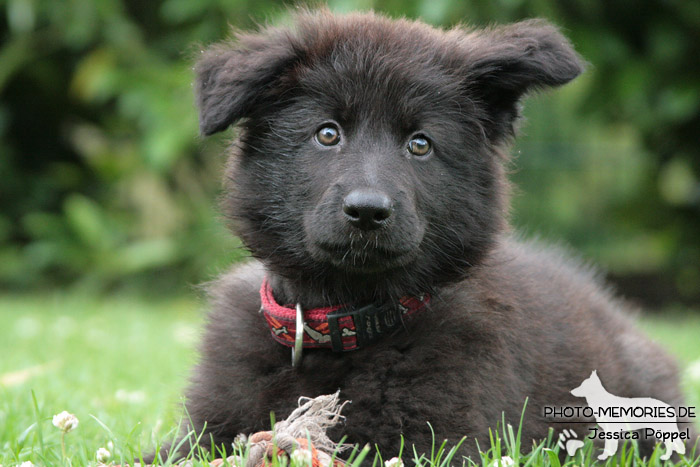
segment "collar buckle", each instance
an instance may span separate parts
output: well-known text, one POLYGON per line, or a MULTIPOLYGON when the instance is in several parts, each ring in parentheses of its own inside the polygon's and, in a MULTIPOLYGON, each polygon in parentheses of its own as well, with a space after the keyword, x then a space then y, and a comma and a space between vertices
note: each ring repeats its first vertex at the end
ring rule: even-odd
POLYGON ((333 351, 340 352, 351 351, 376 342, 381 336, 398 328, 402 323, 401 311, 390 307, 381 307, 374 304, 355 308, 351 307, 344 307, 329 313, 327 317, 333 351))

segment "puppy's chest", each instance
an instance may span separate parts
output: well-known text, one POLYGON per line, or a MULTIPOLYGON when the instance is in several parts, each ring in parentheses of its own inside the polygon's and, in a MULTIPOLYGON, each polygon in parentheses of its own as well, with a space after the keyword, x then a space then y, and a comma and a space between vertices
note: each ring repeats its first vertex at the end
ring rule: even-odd
POLYGON ((379 342, 361 349, 345 352, 334 352, 329 349, 305 349, 300 367, 291 368, 291 349, 286 348, 280 349, 281 344, 270 342, 270 346, 280 354, 275 378, 295 386, 298 395, 316 395, 335 391, 339 389, 345 393, 355 393, 356 397, 380 397, 383 391, 401 392, 403 387, 408 392, 422 386, 440 387, 440 375, 451 374, 451 380, 460 385, 465 385, 468 377, 465 359, 469 354, 474 342, 456 332, 457 326, 433 320, 410 323, 410 325, 382 338, 379 342))
POLYGON ((351 401, 344 411, 348 418, 344 428, 349 436, 356 429, 359 441, 362 429, 385 431, 395 438, 397 433, 410 429, 417 432, 427 428, 425 421, 443 420, 442 426, 459 425, 468 407, 474 404, 468 400, 477 373, 483 370, 479 355, 489 351, 483 346, 492 340, 479 339, 469 332, 474 326, 464 319, 459 320, 446 310, 432 309, 375 344, 354 351, 334 352, 329 349, 305 349, 300 367, 293 368, 291 362, 291 349, 275 341, 261 319, 247 314, 237 328, 257 341, 255 352, 244 352, 243 339, 231 340, 225 355, 217 354, 217 361, 235 361, 225 381, 235 403, 227 409, 237 411, 238 403, 244 403, 246 412, 251 409, 250 400, 256 400, 255 406, 258 411, 245 419, 258 420, 264 427, 272 410, 279 419, 285 418, 296 406, 300 396, 313 397, 340 391, 340 399, 351 401))

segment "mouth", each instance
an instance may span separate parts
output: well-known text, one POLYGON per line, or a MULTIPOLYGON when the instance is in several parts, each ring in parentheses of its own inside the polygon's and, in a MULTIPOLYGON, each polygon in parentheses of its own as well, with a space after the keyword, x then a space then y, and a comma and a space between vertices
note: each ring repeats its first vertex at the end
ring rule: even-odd
POLYGON ((335 266, 350 272, 361 273, 376 273, 403 266, 410 262, 415 257, 415 251, 411 249, 389 249, 369 242, 361 245, 354 242, 345 244, 316 243, 314 248, 324 260, 329 262, 335 266))

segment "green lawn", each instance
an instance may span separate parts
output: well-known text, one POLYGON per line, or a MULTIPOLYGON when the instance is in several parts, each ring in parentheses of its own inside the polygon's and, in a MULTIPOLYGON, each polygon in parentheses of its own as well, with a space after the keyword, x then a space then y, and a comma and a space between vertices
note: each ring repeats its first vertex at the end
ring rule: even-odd
POLYGON ((45 297, 4 297, 0 298, 0 395, 0 464, 11 465, 18 461, 30 459, 37 463, 56 464, 60 459, 59 436, 50 419, 52 415, 65 410, 75 414, 80 421, 79 428, 66 436, 67 450, 82 459, 94 459, 94 452, 111 440, 118 450, 128 446, 127 456, 141 448, 145 451, 151 447, 153 438, 161 438, 175 427, 179 416, 180 398, 189 368, 194 361, 193 349, 196 343, 201 317, 198 304, 193 299, 150 302, 128 297, 97 299, 54 295, 45 297), (44 450, 37 449, 38 427, 43 431, 44 450), (37 457, 37 452, 59 456, 43 460, 37 457), (25 432, 37 419, 41 422, 25 437, 25 432), (37 399, 39 415, 35 414, 32 392, 37 399), (110 429, 113 436, 97 420, 110 429))
MULTIPOLYGON (((192 363, 204 306, 193 299, 150 301, 134 297, 86 298, 81 296, 56 294, 47 296, 0 296, 0 446, 0 463, 6 467, 30 460, 37 465, 84 465, 95 460, 95 450, 112 442, 117 463, 149 450, 157 440, 169 439, 179 420, 182 392, 192 363), (65 436, 68 461, 62 461, 60 434, 52 425, 50 417, 64 410, 74 413, 80 421, 79 428, 65 436)), ((678 357, 684 369, 684 383, 691 405, 700 406, 700 313, 675 313, 642 319, 645 330, 678 357)), ((533 465, 557 464, 541 447, 536 454, 525 458, 533 465)), ((500 454, 518 455, 511 446, 500 454)), ((491 459, 485 457, 481 463, 488 464, 491 459)))

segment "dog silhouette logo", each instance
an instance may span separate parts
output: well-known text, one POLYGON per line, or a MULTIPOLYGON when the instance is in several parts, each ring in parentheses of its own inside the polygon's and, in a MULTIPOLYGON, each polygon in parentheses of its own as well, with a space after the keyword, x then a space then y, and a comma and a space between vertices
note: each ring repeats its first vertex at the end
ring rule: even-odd
MULTIPOLYGON (((595 370, 577 387, 570 392, 573 396, 584 398, 592 410, 597 423, 605 434, 610 434, 627 431, 645 430, 645 434, 650 433, 657 437, 662 439, 665 445, 665 452, 659 459, 664 460, 669 459, 674 451, 680 454, 685 454, 685 446, 681 439, 682 435, 678 427, 675 415, 671 417, 667 414, 675 414, 674 408, 668 404, 659 400, 648 397, 629 398, 617 396, 608 392, 604 387, 595 370)), ((603 452, 597 459, 604 460, 617 453, 619 436, 604 436, 605 444, 603 452)), ((583 445, 580 441, 574 440, 569 436, 566 441, 567 451, 571 452, 569 443, 577 441, 575 451, 583 445)), ((560 435, 560 443, 564 441, 560 435)))

